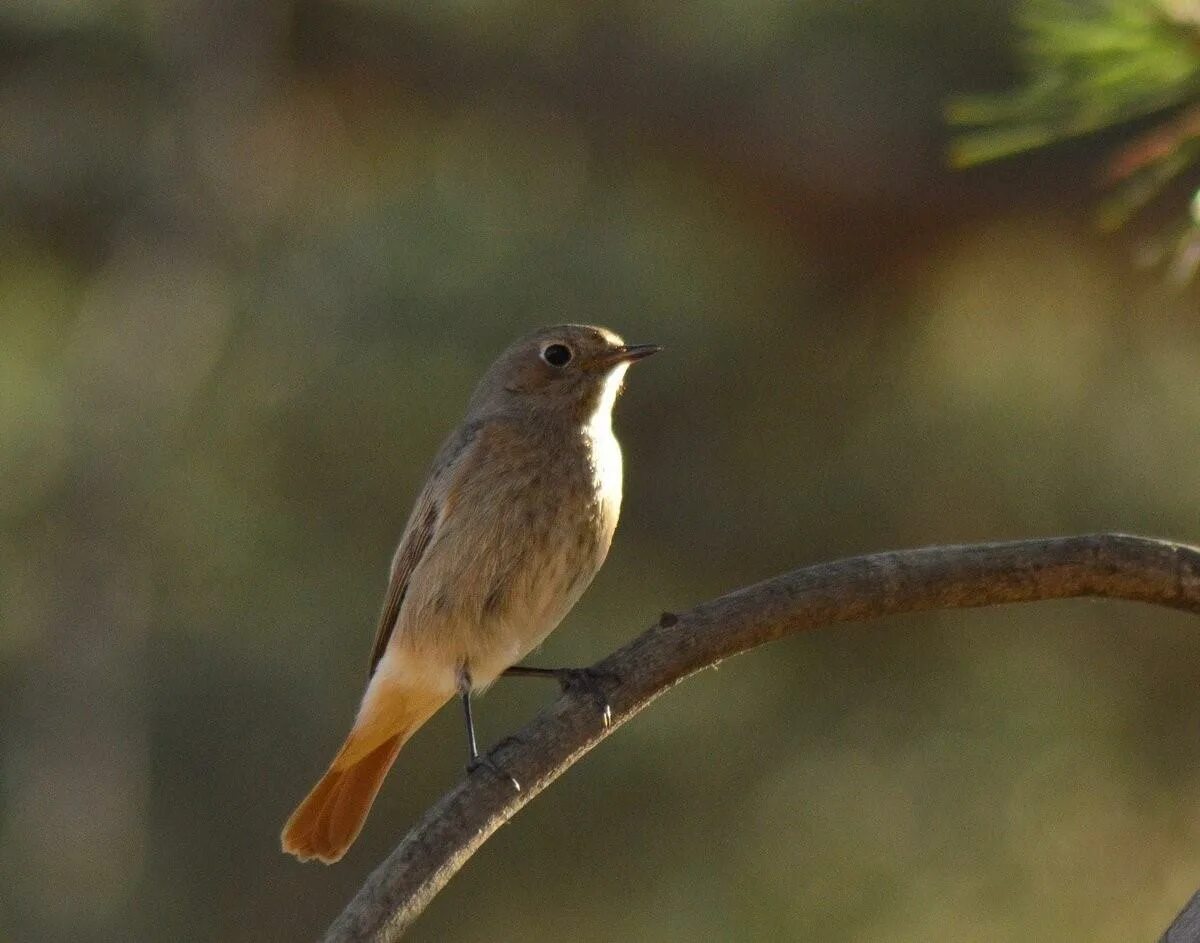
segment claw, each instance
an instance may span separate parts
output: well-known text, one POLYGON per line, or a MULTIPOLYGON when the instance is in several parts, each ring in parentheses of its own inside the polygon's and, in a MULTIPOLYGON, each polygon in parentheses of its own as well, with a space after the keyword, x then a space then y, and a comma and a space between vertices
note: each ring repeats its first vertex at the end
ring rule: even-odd
POLYGON ((470 760, 467 765, 467 772, 469 776, 482 767, 492 772, 497 778, 508 781, 518 793, 522 790, 518 780, 508 772, 491 759, 490 755, 478 755, 470 760))
POLYGON ((509 676, 526 677, 555 678, 564 694, 577 690, 586 690, 600 706, 603 726, 608 729, 612 722, 612 708, 609 702, 606 689, 611 689, 620 685, 620 677, 614 672, 592 668, 546 668, 518 665, 506 669, 504 674, 509 676))
POLYGON ((585 690, 596 700, 601 710, 602 725, 607 729, 612 724, 612 708, 607 695, 606 684, 613 685, 619 683, 619 678, 613 673, 589 668, 562 668, 555 672, 564 693, 573 689, 585 690))

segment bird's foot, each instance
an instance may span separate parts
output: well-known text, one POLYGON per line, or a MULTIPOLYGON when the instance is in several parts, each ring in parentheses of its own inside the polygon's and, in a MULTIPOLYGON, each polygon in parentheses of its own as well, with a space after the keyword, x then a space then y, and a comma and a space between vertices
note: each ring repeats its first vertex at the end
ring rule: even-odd
POLYGON ((615 673, 590 667, 583 668, 568 668, 554 669, 554 673, 564 693, 579 691, 589 694, 596 702, 600 710, 603 725, 607 728, 612 724, 612 709, 607 692, 620 683, 620 679, 615 673))
POLYGON ((499 779, 510 784, 516 792, 521 792, 521 784, 515 777, 491 758, 491 753, 495 748, 486 754, 481 755, 477 754, 469 760, 466 768, 468 775, 472 775, 481 768, 485 768, 499 779))
POLYGON ((519 665, 515 665, 506 669, 503 674, 510 677, 554 678, 564 693, 583 691, 589 693, 599 706, 604 727, 610 726, 612 718, 612 711, 607 692, 616 688, 621 683, 617 673, 592 667, 578 668, 547 668, 519 665))

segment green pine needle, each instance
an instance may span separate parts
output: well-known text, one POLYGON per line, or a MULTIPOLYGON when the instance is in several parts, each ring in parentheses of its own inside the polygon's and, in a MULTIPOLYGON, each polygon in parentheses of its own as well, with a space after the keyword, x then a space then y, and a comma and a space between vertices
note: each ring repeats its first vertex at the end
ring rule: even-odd
MULTIPOLYGON (((945 114, 949 124, 965 130, 949 145, 949 163, 960 169, 1003 158, 1170 110, 1160 126, 1138 138, 1116 158, 1107 175, 1114 191, 1099 209, 1098 222, 1105 229, 1119 228, 1159 194, 1166 185, 1200 162, 1200 12, 1194 0, 1025 0, 1017 18, 1024 35, 1020 50, 1026 85, 1005 94, 962 96, 950 101, 945 114)), ((1192 277, 1200 266, 1200 195, 1196 196, 1181 234, 1171 239, 1172 275, 1181 281, 1192 277)))
POLYGON ((1145 116, 1200 97, 1200 33, 1193 23, 1174 18, 1164 0, 1026 0, 1018 19, 1026 35, 1021 50, 1027 86, 1003 95, 958 97, 948 105, 946 117, 951 126, 979 129, 964 133, 953 142, 949 159, 955 167, 965 167, 1026 151, 1145 116))

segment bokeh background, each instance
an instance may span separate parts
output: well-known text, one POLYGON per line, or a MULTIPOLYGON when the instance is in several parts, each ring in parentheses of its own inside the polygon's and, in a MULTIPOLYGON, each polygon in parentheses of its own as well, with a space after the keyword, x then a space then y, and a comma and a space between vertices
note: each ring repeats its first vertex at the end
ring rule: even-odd
MULTIPOLYGON (((1103 137, 956 176, 945 169, 942 106, 950 93, 1003 89, 1015 82, 1010 4, 996 0, 704 0, 583 4, 553 0, 174 0, 5 0, 0 26, 0 939, 18 941, 254 941, 314 939, 419 813, 463 772, 459 716, 447 709, 404 752, 355 848, 337 867, 302 866, 278 853, 278 828, 338 745, 357 701, 390 553, 430 458, 487 362, 518 332, 562 320, 595 321, 670 350, 633 372, 617 418, 628 464, 625 514, 607 568, 537 661, 586 664, 671 610, 807 562, 902 546, 1115 529, 1200 541, 1200 332, 1196 294, 1138 266, 1138 235, 1100 236, 1089 219, 1103 137)), ((414 929, 412 940, 1153 940, 1200 883, 1200 634, 1194 618, 1130 605, 1077 602, 900 619, 809 634, 741 657, 682 685, 589 756, 484 847, 414 929)), ((493 689, 479 706, 489 742, 520 726, 553 692, 516 682, 493 689)))

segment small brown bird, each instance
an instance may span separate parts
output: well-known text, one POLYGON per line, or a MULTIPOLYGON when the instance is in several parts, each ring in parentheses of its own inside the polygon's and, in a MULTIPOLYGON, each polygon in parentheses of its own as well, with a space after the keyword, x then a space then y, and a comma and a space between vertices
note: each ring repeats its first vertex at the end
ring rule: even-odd
POLYGON ((356 838, 385 776, 405 741, 457 692, 463 700, 472 768, 479 761, 469 698, 506 672, 529 675, 562 673, 515 665, 556 627, 590 583, 606 557, 618 518, 622 493, 622 455, 611 426, 611 412, 629 364, 661 349, 655 345, 627 345, 612 331, 585 325, 563 325, 540 330, 512 344, 490 367, 473 393, 464 422, 445 442, 418 497, 396 553, 371 658, 369 679, 354 725, 331 766, 285 824, 281 847, 302 860, 338 861, 356 838))

